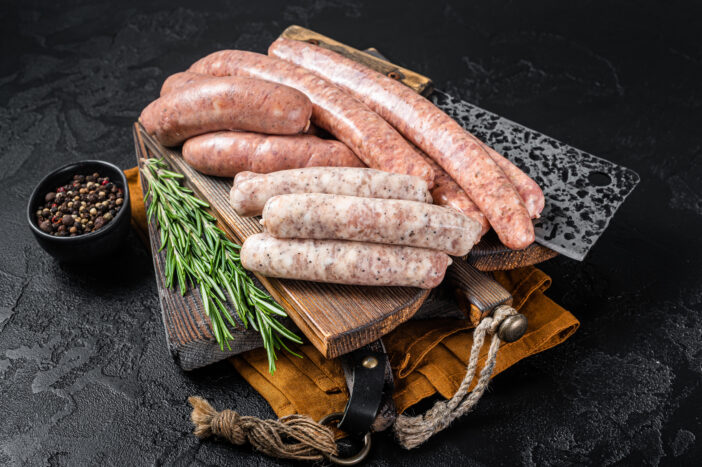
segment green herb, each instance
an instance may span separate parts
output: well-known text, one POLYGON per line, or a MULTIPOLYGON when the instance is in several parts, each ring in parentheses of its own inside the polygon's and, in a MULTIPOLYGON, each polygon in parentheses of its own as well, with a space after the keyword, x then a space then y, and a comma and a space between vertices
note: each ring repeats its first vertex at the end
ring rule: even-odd
POLYGON ((257 287, 240 262, 240 246, 232 242, 216 225, 216 218, 207 212, 208 204, 194 196, 192 191, 180 184, 183 175, 169 170, 162 160, 150 158, 143 161, 141 172, 149 184, 145 198, 151 198, 147 213, 149 218, 157 220, 160 232, 161 250, 166 250, 166 285, 171 288, 178 286, 183 296, 188 291, 188 284, 200 290, 205 312, 210 318, 213 333, 222 350, 233 338, 226 324, 238 326, 225 304, 229 301, 233 306, 245 328, 250 326, 261 334, 268 359, 270 372, 275 371, 276 350, 283 348, 294 354, 286 345, 284 339, 301 344, 300 338, 279 323, 275 316, 287 317, 284 309, 266 293, 257 287))

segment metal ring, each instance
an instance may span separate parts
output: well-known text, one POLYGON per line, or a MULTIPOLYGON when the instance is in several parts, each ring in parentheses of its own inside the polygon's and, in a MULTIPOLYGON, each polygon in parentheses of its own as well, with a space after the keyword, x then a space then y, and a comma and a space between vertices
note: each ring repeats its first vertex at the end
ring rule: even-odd
MULTIPOLYGON (((363 461, 366 458, 370 451, 371 445, 371 433, 367 432, 363 437, 363 446, 359 452, 352 456, 344 458, 340 458, 333 455, 327 455, 327 458, 334 464, 345 466, 351 466, 356 465, 363 461)), ((340 421, 344 413, 338 412, 327 415, 319 420, 319 424, 324 425, 332 421, 340 421)))

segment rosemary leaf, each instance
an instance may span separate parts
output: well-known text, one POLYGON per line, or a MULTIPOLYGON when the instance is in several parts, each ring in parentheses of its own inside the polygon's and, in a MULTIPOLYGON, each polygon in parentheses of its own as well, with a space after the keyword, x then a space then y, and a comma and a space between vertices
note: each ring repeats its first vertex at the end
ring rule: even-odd
POLYGON ((269 362, 269 371, 275 371, 276 349, 284 349, 294 355, 300 356, 290 350, 284 340, 301 344, 301 339, 277 321, 276 316, 286 316, 283 308, 266 293, 257 287, 240 262, 240 246, 230 240, 216 224, 217 219, 205 210, 210 207, 208 203, 194 196, 192 190, 180 185, 183 175, 168 169, 165 163, 158 159, 146 159, 142 165, 141 172, 148 184, 145 197, 150 201, 147 211, 147 216, 158 224, 161 243, 159 251, 166 250, 165 283, 170 289, 177 285, 182 295, 187 294, 188 284, 197 289, 201 297, 205 312, 210 319, 213 334, 221 349, 228 348, 233 337, 227 325, 234 327, 238 325, 226 303, 231 304, 244 326, 250 326, 261 335, 269 362))

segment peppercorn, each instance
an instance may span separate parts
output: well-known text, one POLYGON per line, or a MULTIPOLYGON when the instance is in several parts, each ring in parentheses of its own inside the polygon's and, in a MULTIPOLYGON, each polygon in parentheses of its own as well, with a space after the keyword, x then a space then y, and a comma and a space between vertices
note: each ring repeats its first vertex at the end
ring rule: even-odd
POLYGON ((46 233, 57 236, 75 236, 95 231, 103 227, 115 217, 124 201, 123 190, 110 181, 110 177, 101 177, 97 172, 89 175, 75 174, 70 182, 45 195, 44 200, 44 206, 38 206, 35 212, 39 228, 46 233))

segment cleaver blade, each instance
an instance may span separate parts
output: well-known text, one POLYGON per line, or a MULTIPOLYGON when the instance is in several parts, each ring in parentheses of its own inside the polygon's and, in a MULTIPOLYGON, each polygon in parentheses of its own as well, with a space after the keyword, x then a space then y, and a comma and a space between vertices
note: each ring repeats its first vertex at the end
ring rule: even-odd
MULTIPOLYGON (((458 122, 461 126, 511 161, 536 181, 544 192, 545 206, 540 218, 533 221, 537 243, 575 260, 582 261, 606 228, 617 210, 640 181, 640 177, 635 171, 580 150, 460 99, 455 98, 443 91, 433 89, 427 97, 438 107, 458 122)), ((364 51, 379 58, 387 60, 376 48, 369 48, 364 51)))
POLYGON ((574 260, 582 261, 606 228, 617 210, 640 181, 639 175, 632 170, 575 148, 539 132, 528 128, 441 91, 434 89, 429 99, 471 133, 518 166, 538 183, 544 192, 545 206, 540 218, 534 221, 536 242, 574 260))

